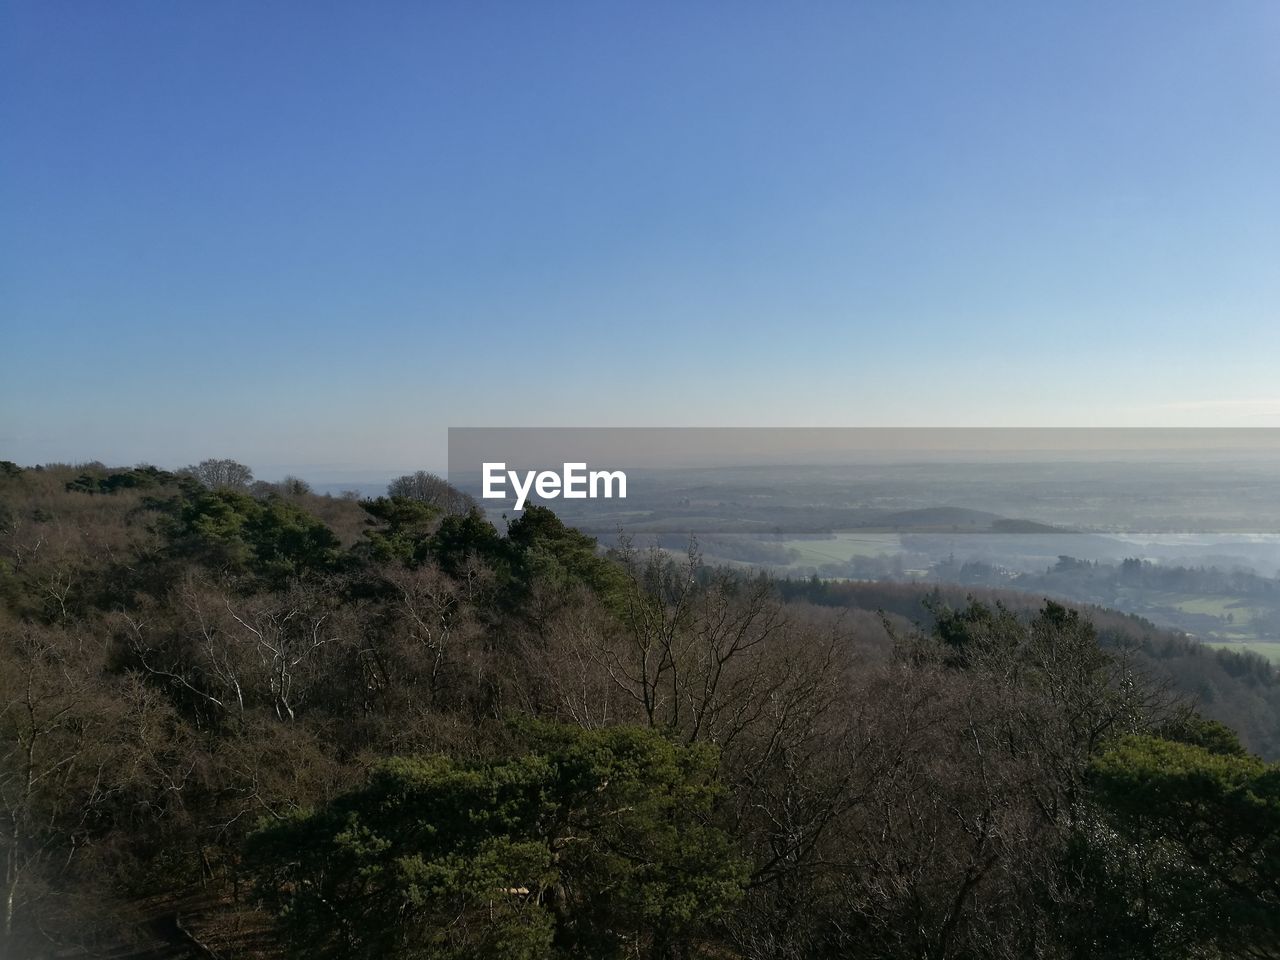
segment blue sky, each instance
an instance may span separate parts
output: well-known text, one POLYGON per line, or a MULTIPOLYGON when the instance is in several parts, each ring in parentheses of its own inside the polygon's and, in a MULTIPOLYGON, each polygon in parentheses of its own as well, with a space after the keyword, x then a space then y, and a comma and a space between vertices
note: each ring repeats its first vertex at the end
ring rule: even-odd
POLYGON ((1280 6, 1273 2, 979 3, 104 3, 43 1, 0 6, 0 457, 26 462, 88 458, 180 464, 208 455, 237 456, 268 477, 289 470, 323 478, 440 465, 448 425, 1280 425, 1280 6))

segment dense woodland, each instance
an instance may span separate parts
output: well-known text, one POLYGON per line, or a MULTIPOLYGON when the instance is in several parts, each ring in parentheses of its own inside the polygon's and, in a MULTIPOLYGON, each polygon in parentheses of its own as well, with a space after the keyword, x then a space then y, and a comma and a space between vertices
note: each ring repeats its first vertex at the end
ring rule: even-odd
POLYGON ((187 470, 0 464, 0 955, 6 957, 603 958, 1077 958, 1280 957, 1280 766, 1280 710, 1276 672, 1259 658, 1211 652, 1131 617, 1009 597, 886 584, 790 583, 706 567, 697 556, 599 546, 543 508, 529 508, 501 529, 443 481, 425 474, 402 478, 380 499, 315 496, 301 479, 265 485, 232 461, 208 461, 187 470))

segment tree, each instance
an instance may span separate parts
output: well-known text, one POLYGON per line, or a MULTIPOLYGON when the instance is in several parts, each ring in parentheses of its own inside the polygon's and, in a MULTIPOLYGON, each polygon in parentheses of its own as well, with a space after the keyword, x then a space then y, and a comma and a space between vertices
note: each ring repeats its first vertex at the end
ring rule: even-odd
MULTIPOLYGON (((54 629, 25 626, 0 632, 0 956, 35 956, 23 935, 41 927, 41 920, 64 909, 68 899, 89 892, 101 879, 93 874, 101 845, 152 777, 160 774, 146 762, 147 744, 164 738, 165 718, 159 716, 148 696, 129 678, 102 679, 101 671, 107 647, 100 640, 54 629)), ((100 888, 98 910, 102 910, 110 894, 100 888)), ((148 819, 147 812, 137 812, 140 820, 148 819)))
POLYGON ((618 565, 599 555, 597 540, 565 524, 548 507, 530 506, 508 526, 508 538, 514 558, 515 574, 526 587, 536 580, 565 587, 584 586, 601 595, 620 590, 625 582, 618 565))
POLYGON ((440 507, 404 496, 393 496, 361 501, 361 507, 379 526, 364 531, 369 550, 377 561, 385 563, 393 560, 406 564, 420 562, 426 557, 428 541, 439 525, 441 512, 440 507))
POLYGON ((188 466, 181 472, 194 478, 210 489, 228 488, 239 489, 247 488, 253 480, 253 474, 250 468, 232 459, 207 459, 197 464, 188 466))
POLYGON ((1215 730, 1212 748, 1147 736, 1132 736, 1119 741, 1093 764, 1091 784, 1108 824, 1118 837, 1109 884, 1123 896, 1127 913, 1139 923, 1150 950, 1167 955, 1174 946, 1181 950, 1216 948, 1222 955, 1280 957, 1280 767, 1240 753, 1215 730))
POLYGON ((292 497, 296 497, 313 494, 312 486, 304 479, 291 475, 286 475, 277 486, 278 491, 283 495, 292 497))
POLYGON ((392 481, 387 487, 387 496, 394 498, 407 498, 436 506, 443 512, 450 515, 464 515, 477 508, 474 498, 453 486, 445 479, 433 473, 420 470, 414 473, 401 476, 392 481))
POLYGON ((462 761, 442 756, 390 760, 377 766, 365 786, 316 811, 266 826, 251 838, 248 853, 262 899, 277 911, 296 955, 310 957, 603 958, 640 955, 667 959, 688 946, 740 896, 744 875, 725 834, 711 822, 720 793, 713 750, 680 746, 645 728, 619 727, 594 731, 531 722, 524 731, 532 749, 492 762, 462 761))
POLYGON ((476 562, 505 573, 509 558, 509 544, 500 536, 492 523, 485 518, 478 508, 465 513, 447 516, 441 522, 430 542, 430 551, 444 570, 454 576, 461 576, 476 562))
POLYGON ((234 490, 221 489, 213 491, 201 491, 181 504, 169 531, 178 553, 196 557, 208 564, 234 572, 251 572, 275 583, 282 583, 289 578, 330 570, 338 562, 340 542, 326 524, 292 501, 275 496, 264 502, 234 490))

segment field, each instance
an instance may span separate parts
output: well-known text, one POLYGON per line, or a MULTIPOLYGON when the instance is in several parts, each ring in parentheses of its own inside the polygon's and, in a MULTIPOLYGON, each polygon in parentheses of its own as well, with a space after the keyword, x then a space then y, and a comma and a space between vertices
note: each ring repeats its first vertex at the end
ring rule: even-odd
MULTIPOLYGON (((1166 606, 1180 613, 1218 618, 1222 623, 1216 625, 1200 624, 1183 624, 1189 631, 1210 635, 1225 641, 1242 642, 1257 641, 1260 632, 1254 620, 1269 615, 1269 608, 1250 602, 1249 598, 1225 596, 1194 595, 1189 596, 1167 595, 1153 603, 1166 606)), ((1268 641, 1261 641, 1265 647, 1268 641)))
POLYGON ((845 563, 856 557, 873 557, 881 555, 892 555, 902 551, 901 537, 895 533, 873 534, 843 532, 826 539, 801 538, 781 541, 780 545, 785 549, 797 551, 797 558, 794 564, 819 566, 829 563, 845 563))

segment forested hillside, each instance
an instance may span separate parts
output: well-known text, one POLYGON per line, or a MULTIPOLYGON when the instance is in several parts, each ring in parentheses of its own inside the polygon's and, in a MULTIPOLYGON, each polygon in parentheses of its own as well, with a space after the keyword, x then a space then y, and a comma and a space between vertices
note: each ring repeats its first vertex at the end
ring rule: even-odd
POLYGON ((466 497, 430 475, 403 478, 377 500, 314 496, 303 480, 258 485, 240 464, 213 460, 184 471, 0 464, 0 848, 3 957, 438 958, 1076 958, 1280 956, 1280 768, 1253 754, 1280 754, 1276 672, 1261 659, 1207 651, 1131 617, 1016 599, 885 585, 778 583, 620 544, 606 552, 543 508, 528 508, 501 533, 466 497))
MULTIPOLYGON (((1192 702, 1200 712, 1233 728, 1250 750, 1270 760, 1280 759, 1280 672, 1267 659, 1255 653, 1218 649, 1177 631, 1162 629, 1140 617, 1091 605, 1076 605, 1095 627, 1100 644, 1115 655, 1123 657, 1151 681, 1164 684, 1192 702)), ((900 617, 905 623, 930 625, 936 611, 965 605, 972 597, 1029 616, 1045 602, 1021 588, 999 590, 971 585, 918 585, 864 581, 833 582, 810 579, 802 582, 782 581, 778 586, 784 598, 860 610, 879 610, 900 617)))

